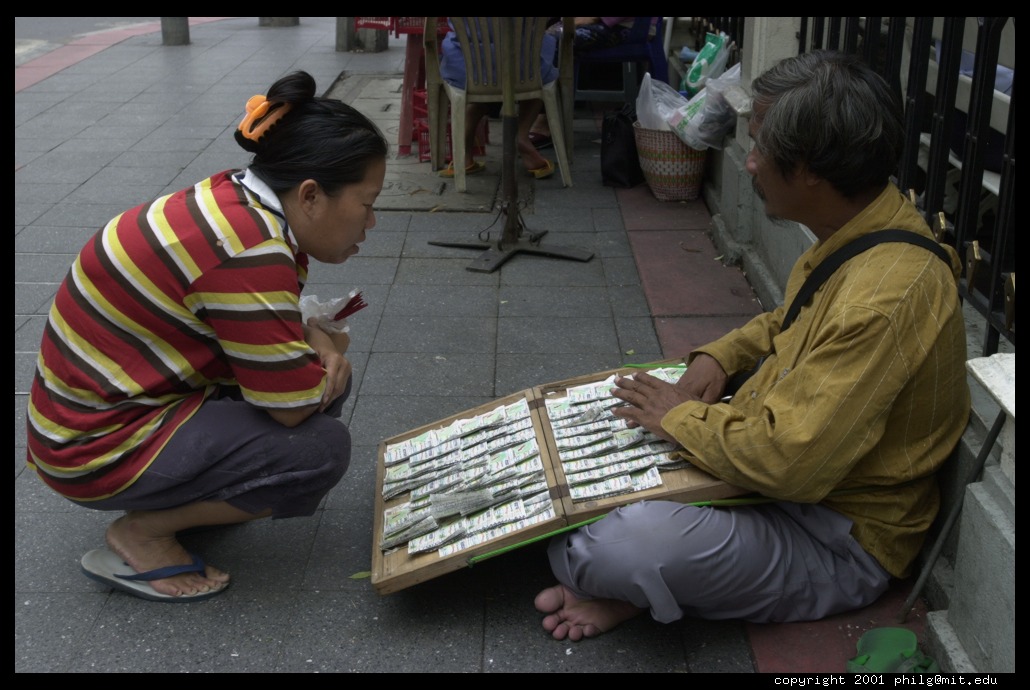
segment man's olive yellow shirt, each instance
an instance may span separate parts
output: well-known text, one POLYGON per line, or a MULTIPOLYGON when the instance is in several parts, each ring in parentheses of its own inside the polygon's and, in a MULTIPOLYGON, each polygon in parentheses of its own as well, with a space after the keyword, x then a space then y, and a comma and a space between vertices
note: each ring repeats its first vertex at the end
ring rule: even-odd
MULTIPOLYGON (((778 500, 824 504, 853 520, 853 537, 894 576, 906 577, 940 505, 935 473, 955 447, 966 426, 970 404, 965 368, 966 354, 964 322, 956 287, 961 263, 950 247, 951 267, 927 249, 905 243, 883 243, 863 252, 838 268, 784 333, 779 332, 786 307, 766 313, 691 354, 706 353, 715 358, 729 375, 752 368, 766 353, 769 358, 727 404, 684 403, 669 411, 661 425, 679 441, 693 464, 729 483, 778 500)), ((875 201, 825 241, 818 242, 799 258, 788 279, 784 302, 789 305, 812 270, 831 253, 854 239, 879 229, 898 228, 933 237, 919 213, 894 185, 889 185, 875 201)))

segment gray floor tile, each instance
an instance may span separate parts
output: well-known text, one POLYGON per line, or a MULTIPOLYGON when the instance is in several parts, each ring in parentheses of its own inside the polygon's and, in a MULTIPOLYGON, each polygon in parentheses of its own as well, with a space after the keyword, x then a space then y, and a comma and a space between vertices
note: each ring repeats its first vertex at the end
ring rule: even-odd
POLYGON ((611 318, 566 317, 559 319, 548 317, 511 317, 499 319, 497 351, 503 353, 613 354, 618 351, 618 341, 614 334, 611 318))
POLYGON ((392 353, 396 352, 437 354, 442 356, 494 352, 498 327, 496 318, 479 317, 401 316, 383 316, 374 344, 375 352, 392 353))
POLYGON ((393 353, 376 351, 369 359, 361 391, 362 395, 392 395, 404 397, 427 396, 494 396, 494 385, 495 358, 492 353, 474 354, 424 353, 393 353))
POLYGON ((104 672, 113 671, 100 660, 85 656, 83 646, 90 637, 97 619, 108 600, 108 595, 101 593, 38 593, 26 594, 15 591, 15 650, 14 673, 59 673, 104 672))

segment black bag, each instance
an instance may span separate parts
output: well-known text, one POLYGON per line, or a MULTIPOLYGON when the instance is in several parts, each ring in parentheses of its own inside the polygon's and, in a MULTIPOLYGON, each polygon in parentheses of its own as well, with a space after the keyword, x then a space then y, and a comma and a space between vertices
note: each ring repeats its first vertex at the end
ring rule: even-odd
POLYGON ((619 110, 613 110, 605 113, 602 124, 601 153, 601 166, 602 184, 606 186, 626 188, 634 187, 644 182, 644 176, 640 166, 633 126, 636 117, 634 104, 626 104, 619 110))

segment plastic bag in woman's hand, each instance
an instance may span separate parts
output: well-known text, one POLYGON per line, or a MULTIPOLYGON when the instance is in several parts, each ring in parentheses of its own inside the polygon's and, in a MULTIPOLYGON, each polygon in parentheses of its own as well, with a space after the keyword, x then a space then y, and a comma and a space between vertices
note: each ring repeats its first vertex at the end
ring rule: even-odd
POLYGON ((353 290, 343 298, 332 298, 325 302, 320 301, 316 295, 306 295, 301 297, 299 305, 301 310, 303 322, 306 324, 311 317, 317 318, 318 326, 327 333, 344 333, 349 332, 349 325, 346 317, 367 306, 358 290, 353 290))
POLYGON ((668 120, 680 107, 686 105, 687 100, 667 83, 652 79, 649 73, 644 74, 638 94, 636 106, 636 112, 637 118, 642 128, 654 130, 669 130, 668 120))

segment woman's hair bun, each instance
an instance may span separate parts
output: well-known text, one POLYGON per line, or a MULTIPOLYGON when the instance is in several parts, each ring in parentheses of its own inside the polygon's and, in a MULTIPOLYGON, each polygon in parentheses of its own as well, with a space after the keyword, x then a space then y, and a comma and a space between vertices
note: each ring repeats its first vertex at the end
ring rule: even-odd
POLYGON ((255 95, 249 99, 246 105, 246 114, 240 123, 235 134, 238 143, 246 150, 256 153, 261 141, 279 122, 292 108, 292 104, 279 101, 270 101, 263 95, 255 95))

